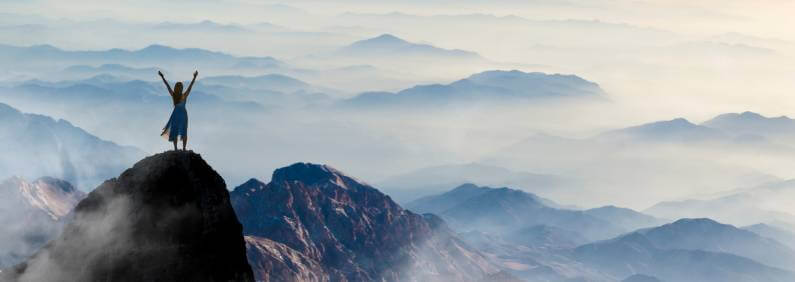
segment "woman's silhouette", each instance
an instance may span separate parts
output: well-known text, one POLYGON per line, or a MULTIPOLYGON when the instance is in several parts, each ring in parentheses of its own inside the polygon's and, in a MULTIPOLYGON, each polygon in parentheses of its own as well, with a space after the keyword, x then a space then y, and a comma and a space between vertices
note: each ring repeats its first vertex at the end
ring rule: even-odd
POLYGON ((165 84, 172 98, 174 106, 174 109, 168 121, 163 129, 162 136, 173 142, 174 150, 177 150, 177 140, 182 139, 182 147, 185 151, 187 140, 187 136, 188 118, 186 108, 186 102, 198 74, 198 70, 193 73, 193 78, 190 84, 184 94, 182 93, 183 85, 181 82, 176 82, 173 91, 161 71, 157 72, 165 84))

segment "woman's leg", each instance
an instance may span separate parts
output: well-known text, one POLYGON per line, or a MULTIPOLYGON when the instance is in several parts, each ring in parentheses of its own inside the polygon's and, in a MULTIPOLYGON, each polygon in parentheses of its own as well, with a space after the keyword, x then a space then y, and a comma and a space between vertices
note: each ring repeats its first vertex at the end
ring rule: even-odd
POLYGON ((177 139, 173 140, 173 144, 175 152, 177 149, 177 140, 175 140, 177 139))
MULTIPOLYGON (((182 144, 183 152, 186 148, 187 138, 185 137, 183 137, 182 140, 182 144)), ((175 145, 176 147, 176 144, 175 145)))

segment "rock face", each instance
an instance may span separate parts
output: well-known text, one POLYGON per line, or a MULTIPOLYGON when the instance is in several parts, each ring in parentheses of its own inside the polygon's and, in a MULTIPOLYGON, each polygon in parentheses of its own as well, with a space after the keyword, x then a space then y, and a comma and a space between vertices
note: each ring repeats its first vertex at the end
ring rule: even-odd
POLYGON ((498 270, 481 255, 454 237, 441 219, 432 215, 422 216, 404 209, 373 187, 347 176, 329 166, 302 163, 275 170, 271 183, 266 184, 253 179, 236 188, 231 194, 233 205, 243 225, 249 247, 249 257, 258 280, 267 281, 473 281, 485 278, 498 270))
MULTIPOLYGON (((285 245, 266 238, 251 236, 245 237, 249 262, 256 271, 257 281, 292 281, 296 282, 307 281, 330 281, 332 277, 326 271, 320 263, 305 255, 285 245)), ((338 273, 334 273, 333 277, 337 280, 341 280, 342 276, 338 273)))
POLYGON ((145 158, 116 178, 105 182, 78 204, 74 211, 74 219, 64 227, 63 233, 25 263, 13 269, 6 279, 20 281, 253 281, 253 275, 246 258, 242 229, 229 202, 229 195, 222 178, 198 155, 191 152, 168 152, 145 158))
POLYGON ((66 181, 47 177, 30 182, 18 177, 14 177, 0 183, 0 237, 0 268, 8 267, 21 262, 31 255, 59 233, 61 225, 61 219, 68 214, 85 195, 66 181))

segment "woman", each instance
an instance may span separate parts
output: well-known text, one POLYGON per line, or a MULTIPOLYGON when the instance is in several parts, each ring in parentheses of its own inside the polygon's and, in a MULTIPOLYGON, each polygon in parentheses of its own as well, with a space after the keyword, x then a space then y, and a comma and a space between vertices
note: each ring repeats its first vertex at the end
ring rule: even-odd
POLYGON ((172 98, 174 105, 174 109, 169 120, 163 129, 162 136, 173 142, 174 150, 177 150, 177 140, 182 139, 182 147, 184 151, 186 149, 188 120, 187 112, 185 107, 186 101, 190 93, 198 74, 198 70, 193 73, 193 79, 184 94, 182 93, 183 85, 180 81, 175 83, 173 91, 161 71, 157 72, 165 84, 172 98))

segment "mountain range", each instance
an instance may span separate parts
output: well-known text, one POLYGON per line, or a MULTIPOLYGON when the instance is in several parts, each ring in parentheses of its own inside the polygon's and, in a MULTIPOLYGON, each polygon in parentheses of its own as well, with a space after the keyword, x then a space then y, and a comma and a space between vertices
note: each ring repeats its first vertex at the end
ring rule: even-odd
POLYGON ((540 174, 511 170, 501 167, 476 163, 435 166, 417 169, 404 174, 390 177, 377 183, 378 187, 380 187, 395 200, 401 203, 407 203, 422 197, 443 193, 451 188, 467 183, 475 183, 482 185, 496 187, 514 187, 536 192, 541 192, 553 189, 560 189, 577 185, 577 181, 554 175, 540 174))
POLYGON ((647 274, 665 281, 792 281, 795 277, 795 273, 783 269, 770 267, 748 258, 731 254, 733 249, 736 253, 739 248, 746 248, 752 252, 765 249, 769 251, 779 252, 788 250, 773 250, 775 243, 752 233, 706 219, 683 219, 673 223, 620 236, 614 239, 584 245, 574 249, 573 256, 579 261, 592 265, 596 268, 617 277, 625 277, 636 274, 647 274), (721 235, 714 238, 707 234, 721 235))
POLYGON ((450 223, 453 228, 460 231, 476 230, 498 234, 510 234, 525 228, 544 225, 576 232, 589 240, 606 239, 627 231, 612 223, 590 215, 582 211, 554 208, 558 205, 551 201, 523 191, 506 188, 479 187, 471 184, 465 184, 442 194, 421 198, 407 204, 407 208, 417 212, 437 214, 450 223))
POLYGON ((663 201, 649 208, 644 212, 657 216, 669 218, 686 217, 708 217, 739 225, 780 222, 791 224, 795 223, 795 216, 789 204, 789 200, 795 193, 795 181, 789 180, 769 183, 749 188, 728 191, 705 199, 695 199, 676 201, 663 201))
POLYGON ((606 95, 599 85, 574 75, 548 74, 535 72, 529 73, 516 70, 508 71, 494 70, 474 74, 466 78, 447 84, 418 85, 395 93, 387 92, 367 92, 342 102, 345 106, 368 107, 424 107, 446 105, 452 105, 462 103, 487 103, 492 104, 511 103, 523 101, 543 101, 561 99, 597 100, 604 99, 606 95))
POLYGON ((607 132, 596 137, 602 139, 612 139, 616 141, 640 141, 663 142, 696 142, 711 141, 729 138, 726 134, 719 130, 711 128, 706 126, 694 124, 683 118, 679 118, 667 121, 660 121, 607 132))
POLYGON ((439 214, 443 219, 448 220, 463 240, 518 277, 531 281, 569 281, 574 278, 589 281, 645 281, 643 279, 659 279, 663 281, 786 281, 795 275, 791 272, 793 252, 790 248, 774 239, 708 219, 683 219, 672 223, 628 209, 609 206, 581 211, 550 208, 544 205, 550 201, 517 190, 480 187, 468 184, 439 195, 426 197, 408 204, 409 209, 439 214), (614 234, 588 232, 596 229, 614 234))
POLYGON ((668 222, 666 220, 654 217, 631 209, 618 207, 610 205, 601 207, 584 210, 584 213, 619 226, 625 230, 635 230, 660 225, 668 222))
POLYGON ((254 68, 262 70, 277 68, 283 65, 283 63, 271 57, 238 57, 225 53, 196 48, 179 49, 157 44, 154 44, 137 50, 111 49, 107 50, 77 51, 65 50, 49 45, 20 46, 0 45, 0 62, 9 65, 18 66, 22 68, 38 70, 43 69, 52 70, 53 67, 92 64, 121 64, 133 67, 148 67, 157 66, 174 68, 205 69, 229 68, 234 69, 249 69, 254 68))
POLYGON ((772 117, 766 117, 757 113, 748 111, 740 113, 730 113, 722 114, 702 123, 702 125, 712 128, 718 129, 727 132, 731 132, 738 135, 751 135, 764 136, 769 138, 791 140, 795 131, 795 121, 786 116, 772 117))
POLYGON ((6 104, 0 103, 0 147, 15 149, 4 151, 4 158, 0 159, 0 177, 7 178, 13 176, 19 176, 27 178, 36 178, 42 176, 51 176, 65 180, 84 190, 93 187, 106 179, 116 175, 144 154, 141 150, 128 146, 122 146, 109 141, 103 140, 64 120, 56 120, 47 116, 24 113, 6 104))
MULTIPOLYGON (((520 168, 538 173, 558 175, 564 178, 575 174, 579 183, 589 183, 574 193, 567 189, 554 189, 547 191, 537 191, 545 196, 563 201, 574 202, 574 196, 582 200, 582 193, 588 193, 587 198, 595 201, 585 205, 601 205, 605 203, 629 204, 618 199, 606 197, 605 191, 620 191, 628 197, 648 202, 632 202, 633 208, 643 208, 656 204, 652 199, 674 199, 691 198, 693 191, 698 191, 702 195, 708 195, 738 187, 751 187, 782 180, 776 175, 786 175, 788 166, 795 155, 795 148, 789 145, 786 135, 779 134, 763 135, 763 131, 751 132, 740 130, 734 132, 728 121, 719 126, 711 121, 697 124, 682 118, 676 118, 606 131, 586 138, 568 138, 545 134, 536 134, 483 157, 478 163, 508 168, 520 168), (637 185, 644 185, 645 196, 633 194, 637 185), (765 155, 765 161, 754 161, 765 155)), ((738 117, 734 121, 739 125, 749 117, 759 123, 775 127, 787 118, 767 118, 751 113, 721 115, 725 117, 738 117)), ((757 222, 730 222, 737 224, 752 224, 757 222)), ((679 218, 675 216, 658 215, 662 217, 679 218)), ((717 117, 712 121, 726 119, 717 117)))
POLYGON ((153 67, 148 67, 136 68, 118 64, 103 64, 98 66, 86 65, 76 65, 65 68, 62 72, 59 73, 61 79, 70 79, 74 80, 83 79, 100 75, 106 75, 138 79, 150 78, 157 73, 158 69, 153 67))
POLYGON ((203 21, 191 23, 163 22, 157 24, 152 27, 154 29, 164 30, 179 31, 189 30, 194 31, 198 29, 206 32, 210 32, 214 31, 217 32, 246 32, 248 31, 245 27, 237 25, 231 24, 221 24, 213 21, 207 20, 203 20, 203 21))
POLYGON ((774 266, 791 271, 795 269, 795 251, 775 240, 770 238, 763 237, 753 232, 737 228, 726 224, 722 224, 710 219, 682 219, 675 222, 652 228, 637 230, 636 232, 642 234, 657 248, 666 249, 698 250, 727 253, 749 258, 767 265, 774 266))
POLYGON ((481 56, 474 52, 455 49, 446 49, 440 48, 427 44, 412 43, 390 34, 383 34, 376 37, 357 41, 336 51, 334 55, 349 57, 381 57, 407 59, 440 59, 455 60, 459 62, 462 60, 484 60, 481 56))
POLYGON ((786 228, 774 226, 770 224, 759 223, 753 225, 742 227, 742 229, 750 231, 759 235, 763 237, 769 238, 777 241, 787 246, 791 249, 795 250, 795 232, 786 229, 786 228))
POLYGON ((213 76, 202 78, 199 82, 209 85, 220 85, 235 88, 276 91, 288 93, 304 90, 308 90, 310 86, 308 83, 285 75, 275 74, 269 74, 253 77, 235 76, 231 75, 221 76, 213 76))

